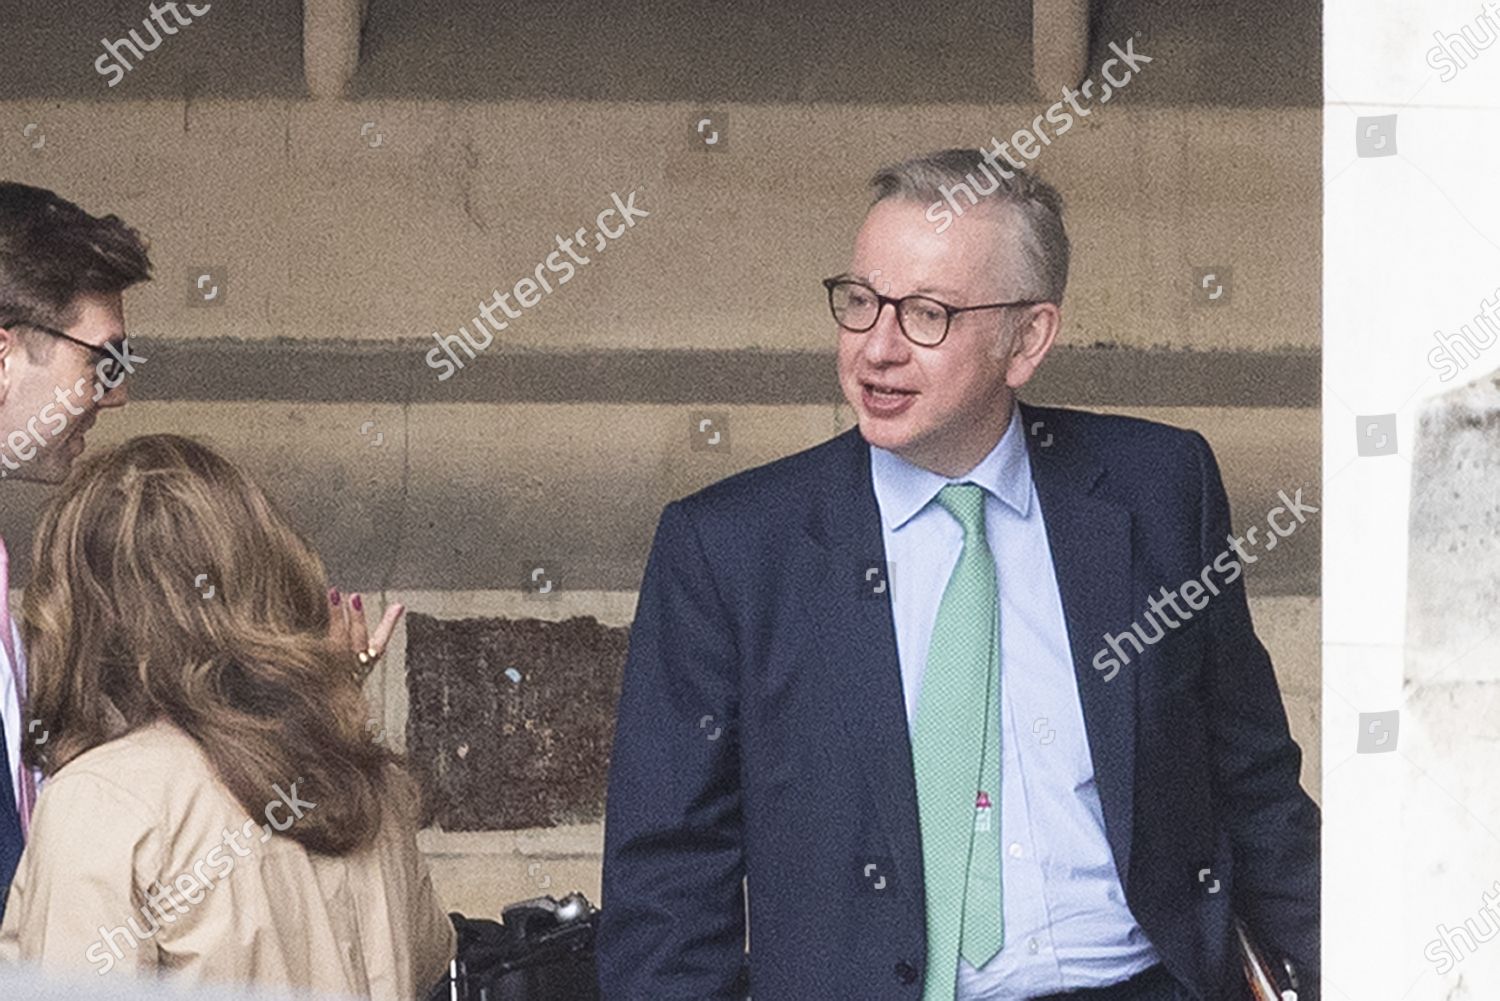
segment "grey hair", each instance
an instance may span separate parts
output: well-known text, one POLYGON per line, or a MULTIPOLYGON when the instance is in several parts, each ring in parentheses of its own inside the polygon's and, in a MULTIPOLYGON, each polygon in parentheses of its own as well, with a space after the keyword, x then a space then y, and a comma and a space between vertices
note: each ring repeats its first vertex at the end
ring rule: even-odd
POLYGON ((893 198, 934 203, 926 215, 931 222, 938 207, 946 201, 950 218, 979 203, 982 197, 992 196, 997 204, 1013 206, 1023 224, 1020 239, 1024 260, 1026 289, 1016 291, 1019 297, 1043 300, 1061 304, 1069 269, 1070 247, 1063 221, 1063 200, 1058 191, 1031 171, 1000 161, 993 170, 982 149, 953 148, 923 155, 880 168, 869 181, 875 195, 871 205, 893 198), (958 201, 959 194, 967 197, 967 205, 958 201))

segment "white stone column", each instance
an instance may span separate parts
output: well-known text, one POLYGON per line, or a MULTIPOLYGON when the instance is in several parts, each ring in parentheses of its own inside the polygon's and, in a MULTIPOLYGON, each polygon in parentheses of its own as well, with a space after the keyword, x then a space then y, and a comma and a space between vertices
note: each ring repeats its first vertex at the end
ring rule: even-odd
POLYGON ((1500 838, 1500 784, 1496 780, 1496 748, 1500 746, 1500 500, 1500 382, 1493 374, 1425 402, 1416 431, 1411 493, 1404 685, 1398 722, 1401 784, 1402 884, 1392 888, 1401 904, 1403 945, 1409 950, 1401 981, 1414 984, 1409 996, 1495 997, 1500 980, 1500 951, 1482 937, 1494 917, 1484 911, 1485 893, 1500 891, 1500 838), (1458 938, 1443 935, 1439 927, 1464 929, 1458 938), (1423 980, 1412 981, 1411 969, 1422 969, 1423 980))
MULTIPOLYGON (((1474 694, 1500 680, 1500 547, 1500 413, 1500 372, 1448 391, 1424 403, 1417 426, 1413 462, 1406 633, 1406 686, 1414 694, 1447 686, 1474 686, 1474 694)), ((1467 708, 1475 703, 1459 700, 1467 708)))

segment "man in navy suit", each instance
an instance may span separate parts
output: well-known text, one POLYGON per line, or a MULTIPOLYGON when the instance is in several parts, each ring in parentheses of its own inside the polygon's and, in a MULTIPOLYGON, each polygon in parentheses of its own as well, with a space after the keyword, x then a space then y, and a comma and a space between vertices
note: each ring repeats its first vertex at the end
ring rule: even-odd
MULTIPOLYGON (((1243 996, 1233 922, 1299 969, 1303 999, 1317 996, 1319 811, 1299 785, 1300 751, 1291 738, 1271 662, 1252 628, 1241 572, 1252 555, 1233 528, 1215 456, 1199 434, 1147 421, 1021 404, 1016 397, 1055 343, 1069 259, 1059 196, 1043 182, 980 151, 950 150, 882 169, 847 272, 825 282, 839 332, 838 375, 859 427, 813 448, 719 482, 664 509, 643 580, 620 699, 607 796, 599 982, 607 1001, 700 1001, 741 996, 743 966, 754 1001, 1018 1001, 1058 996, 1079 1001, 1215 1001, 1243 996)), ((1298 493, 1266 517, 1281 536, 1316 511, 1298 493)))
MULTIPOLYGON (((124 380, 144 358, 131 353, 125 341, 122 292, 149 278, 151 268, 143 238, 115 216, 96 217, 47 189, 0 181, 0 478, 59 483, 83 449, 86 434, 102 409, 124 406, 127 396, 124 380)), ((0 915, 23 845, 36 792, 34 777, 22 760, 22 739, 44 740, 47 730, 24 727, 25 655, 8 611, 9 553, 0 537, 0 764, 0 915)), ((31 547, 17 547, 23 558, 31 547)))

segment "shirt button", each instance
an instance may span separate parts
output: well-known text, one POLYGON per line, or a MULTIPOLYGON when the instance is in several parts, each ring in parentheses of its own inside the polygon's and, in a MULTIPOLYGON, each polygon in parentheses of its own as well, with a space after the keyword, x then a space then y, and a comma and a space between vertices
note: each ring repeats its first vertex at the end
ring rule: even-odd
POLYGON ((1033 937, 1028 940, 1027 944, 1028 952, 1033 955, 1037 954, 1040 948, 1038 940, 1033 937))
POLYGON ((904 961, 896 963, 894 970, 894 974, 897 980, 902 984, 909 985, 915 982, 917 978, 917 970, 910 964, 904 961))
POLYGON ((1008 850, 1009 854, 1012 858, 1020 858, 1023 854, 1023 849, 1020 843, 1013 842, 1009 846, 1008 850))

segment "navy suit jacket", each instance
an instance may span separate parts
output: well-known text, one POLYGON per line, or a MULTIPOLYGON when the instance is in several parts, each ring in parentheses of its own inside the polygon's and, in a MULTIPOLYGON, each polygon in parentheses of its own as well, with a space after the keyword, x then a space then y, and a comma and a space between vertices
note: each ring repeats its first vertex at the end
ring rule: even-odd
MULTIPOLYGON (((866 442, 856 428, 811 449, 729 478, 664 508, 645 571, 621 691, 608 781, 598 970, 606 1001, 699 1001, 734 997, 745 953, 747 876, 750 990, 755 1001, 920 999, 926 954, 922 857, 915 782, 889 598, 869 568, 883 566, 883 543, 866 442)), ((1226 547, 1232 522, 1213 452, 1198 433, 1136 419, 1022 405, 1029 454, 1055 567, 1107 835, 1128 906, 1172 974, 1203 1000, 1236 997, 1241 976, 1232 940, 1232 911, 1270 948, 1299 964, 1306 998, 1316 996, 1319 943, 1319 811, 1299 785, 1301 751, 1291 738, 1270 658, 1252 630, 1242 575, 1208 599, 1208 605, 1112 673, 1094 666, 1105 639, 1143 623, 1148 597, 1202 576, 1226 547)))

